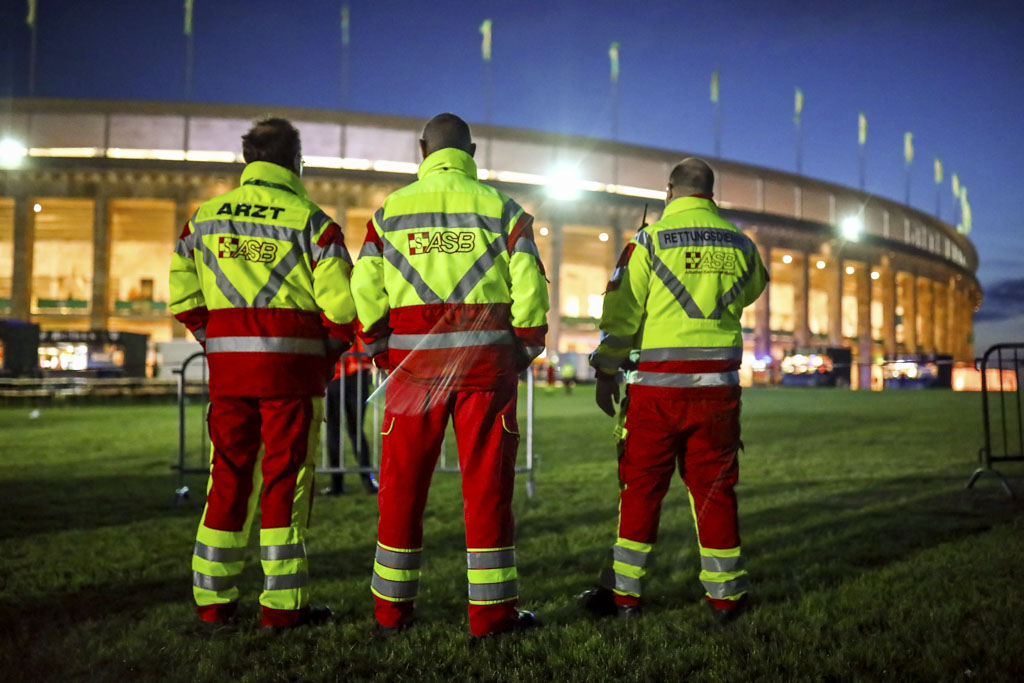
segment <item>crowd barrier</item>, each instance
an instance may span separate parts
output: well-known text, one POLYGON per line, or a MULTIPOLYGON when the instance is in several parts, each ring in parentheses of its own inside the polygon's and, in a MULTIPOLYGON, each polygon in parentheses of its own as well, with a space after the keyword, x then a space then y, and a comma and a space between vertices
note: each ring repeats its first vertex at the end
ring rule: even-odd
MULTIPOLYGON (((210 443, 206 420, 206 414, 209 401, 208 372, 204 352, 198 352, 185 359, 181 367, 173 371, 177 380, 178 418, 178 459, 172 467, 178 474, 178 484, 175 490, 175 503, 188 498, 190 491, 185 478, 190 474, 209 474, 210 443)), ((347 465, 349 449, 344 401, 345 383, 351 381, 361 382, 362 376, 358 373, 352 377, 340 376, 338 389, 338 437, 339 466, 331 465, 327 444, 327 429, 321 429, 320 452, 317 458, 317 475, 379 473, 381 448, 380 433, 382 414, 383 396, 376 398, 368 406, 361 400, 355 422, 366 425, 363 410, 371 411, 372 418, 368 427, 370 431, 370 461, 369 466, 347 465)), ((535 493, 534 412, 534 377, 532 372, 525 372, 525 406, 519 405, 519 425, 525 424, 524 449, 524 464, 516 466, 516 473, 526 474, 526 493, 531 499, 535 493)), ((436 472, 459 473, 457 455, 452 465, 448 456, 448 440, 444 439, 436 472)), ((374 389, 387 380, 384 371, 375 370, 373 385, 364 393, 359 386, 359 395, 372 395, 374 389)), ((359 440, 366 437, 364 430, 356 429, 355 453, 361 447, 359 440)), ((366 353, 352 352, 343 355, 342 360, 364 358, 366 353)))
POLYGON ((1009 481, 1002 473, 993 467, 993 463, 1024 461, 1024 413, 1022 407, 1020 376, 1024 358, 1024 343, 1010 343, 991 346, 976 363, 981 375, 982 389, 981 393, 983 422, 984 444, 979 451, 980 468, 975 469, 964 488, 970 489, 984 473, 991 473, 998 477, 1004 489, 1011 498, 1017 498, 1016 493, 1009 481), (993 375, 998 382, 996 386, 989 386, 989 370, 997 370, 993 375))

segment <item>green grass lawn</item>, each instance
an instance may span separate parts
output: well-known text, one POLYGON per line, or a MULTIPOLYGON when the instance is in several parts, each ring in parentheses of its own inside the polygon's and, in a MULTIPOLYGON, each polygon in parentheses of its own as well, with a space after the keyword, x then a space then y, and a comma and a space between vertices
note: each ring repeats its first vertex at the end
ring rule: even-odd
MULTIPOLYGON (((28 420, 29 408, 0 409, 0 677, 6 680, 646 680, 767 680, 1018 681, 1024 676, 1024 507, 1008 499, 993 478, 983 478, 974 491, 962 491, 981 441, 979 396, 946 392, 861 393, 807 389, 748 390, 744 400, 744 442, 739 493, 743 545, 753 584, 755 609, 727 628, 716 627, 702 603, 693 527, 684 490, 678 479, 666 499, 647 612, 636 622, 595 621, 578 612, 573 595, 591 584, 615 536, 617 487, 610 421, 593 406, 593 387, 579 387, 574 394, 537 392, 536 496, 530 500, 520 484, 515 498, 522 604, 543 617, 543 630, 471 643, 465 615, 465 558, 458 476, 436 475, 426 517, 426 540, 417 625, 390 639, 375 632, 369 586, 376 524, 376 500, 360 492, 317 501, 309 542, 313 601, 332 605, 338 619, 326 626, 274 635, 258 629, 256 599, 262 580, 255 560, 242 576, 247 621, 235 630, 204 634, 196 628, 190 588, 190 556, 203 496, 172 506, 176 477, 169 468, 177 453, 176 409, 171 405, 42 408, 39 419, 28 420)), ((1001 468, 1020 486, 1024 468, 1012 463, 1001 468)), ((204 491, 204 477, 190 477, 193 492, 204 491)))

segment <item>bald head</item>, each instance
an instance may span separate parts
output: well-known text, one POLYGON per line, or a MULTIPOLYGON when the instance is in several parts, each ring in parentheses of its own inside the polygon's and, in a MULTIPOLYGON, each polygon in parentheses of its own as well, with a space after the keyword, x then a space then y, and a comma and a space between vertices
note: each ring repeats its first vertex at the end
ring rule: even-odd
POLYGON ((459 117, 450 113, 442 113, 432 118, 424 127, 420 141, 420 145, 424 158, 441 149, 450 148, 460 149, 473 157, 476 147, 471 138, 471 133, 468 124, 459 117))
POLYGON ((680 197, 698 194, 711 196, 713 192, 714 180, 714 172, 706 162, 699 158, 691 157, 683 160, 676 164, 670 175, 668 187, 669 191, 669 200, 680 197))

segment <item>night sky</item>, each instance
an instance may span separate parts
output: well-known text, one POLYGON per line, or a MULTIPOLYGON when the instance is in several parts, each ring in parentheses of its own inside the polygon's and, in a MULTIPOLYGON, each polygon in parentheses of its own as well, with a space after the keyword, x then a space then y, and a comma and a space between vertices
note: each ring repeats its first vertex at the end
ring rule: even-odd
MULTIPOLYGON (((803 89, 803 173, 853 187, 857 185, 857 112, 868 115, 867 190, 902 202, 904 196, 903 132, 915 134, 910 204, 933 214, 937 205, 932 158, 940 157, 946 173, 940 194, 942 218, 951 221, 953 202, 948 180, 954 171, 968 188, 986 303, 976 319, 976 349, 995 341, 1024 340, 1024 190, 1024 3, 901 0, 824 3, 811 0, 683 2, 538 1, 417 2, 350 0, 350 76, 347 98, 341 88, 340 0, 194 0, 195 75, 193 97, 197 101, 332 108, 425 117, 450 109, 472 123, 484 120, 484 73, 478 28, 483 18, 493 18, 494 124, 611 138, 608 45, 621 43, 621 140, 706 155, 714 150, 709 78, 716 65, 721 70, 722 155, 732 160, 795 171, 793 110, 794 86, 803 89)), ((183 0, 111 1, 38 0, 37 96, 178 101, 184 98, 183 0)), ((0 2, 0 96, 27 95, 29 40, 23 0, 0 2)))

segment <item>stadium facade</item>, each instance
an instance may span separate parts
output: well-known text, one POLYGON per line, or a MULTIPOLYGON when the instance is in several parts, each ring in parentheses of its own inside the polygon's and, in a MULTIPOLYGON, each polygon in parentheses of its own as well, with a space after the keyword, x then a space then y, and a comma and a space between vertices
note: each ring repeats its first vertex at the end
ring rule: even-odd
MULTIPOLYGON (((271 113, 292 119, 302 132, 306 185, 312 199, 337 217, 354 257, 358 253, 369 218, 387 193, 411 181, 419 163, 417 141, 422 119, 302 109, 139 102, 13 99, 0 102, 0 318, 31 320, 50 330, 103 330, 147 333, 154 342, 186 337, 186 331, 167 314, 167 269, 174 239, 199 202, 235 186, 240 170, 240 137, 253 120, 271 113)), ((939 219, 891 200, 811 178, 725 160, 709 159, 717 173, 715 196, 724 214, 756 241, 771 275, 769 290, 744 316, 745 352, 755 365, 794 347, 838 346, 851 348, 855 361, 866 363, 900 352, 947 353, 960 363, 972 360, 972 314, 981 304, 976 251, 967 238, 939 219), (842 227, 853 216, 861 231, 844 235, 842 227)), ((475 125, 479 176, 515 198, 536 217, 538 245, 549 275, 551 307, 549 350, 588 352, 596 345, 602 293, 620 250, 638 228, 646 205, 648 222, 660 216, 668 172, 685 153, 557 134, 475 125)))

